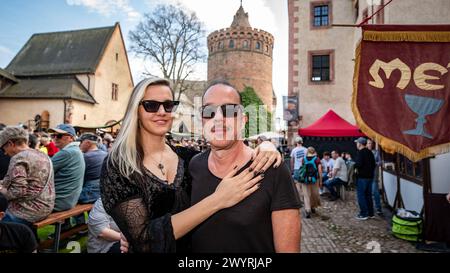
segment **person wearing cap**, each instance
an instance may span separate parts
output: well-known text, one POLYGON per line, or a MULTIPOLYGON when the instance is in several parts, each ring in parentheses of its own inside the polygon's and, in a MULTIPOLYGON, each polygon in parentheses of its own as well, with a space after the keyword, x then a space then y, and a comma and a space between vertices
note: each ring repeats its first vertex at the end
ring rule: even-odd
MULTIPOLYGON (((305 156, 307 152, 307 148, 303 147, 303 139, 299 136, 298 135, 295 139, 296 146, 291 152, 290 158, 291 156, 290 165, 291 171, 294 175, 295 178, 295 173, 299 172, 302 165, 302 161, 301 159, 305 156)), ((298 194, 300 196, 302 191, 300 181, 298 181, 294 178, 295 183, 298 194)))
POLYGON ((101 168, 104 160, 107 155, 107 152, 103 151, 98 148, 98 145, 100 138, 96 135, 92 133, 86 133, 81 136, 79 140, 80 144, 80 148, 83 153, 85 164, 85 169, 83 187, 78 202, 84 204, 89 203, 93 203, 99 198, 100 194, 99 181, 100 183, 101 168))
POLYGON ((85 170, 85 164, 82 152, 79 147, 79 143, 75 141, 76 137, 76 133, 73 127, 68 124, 60 124, 55 128, 49 129, 49 132, 54 134, 52 136, 55 141, 55 145, 61 150, 52 157, 55 177, 55 189, 56 195, 54 211, 62 211, 72 209, 77 203, 82 189, 85 170))
MULTIPOLYGON (((0 153, 0 180, 2 180, 5 175, 6 175, 10 161, 10 157, 2 152, 1 150, 0 153)), ((6 125, 2 123, 0 123, 0 133, 5 127, 6 129, 6 125)))
POLYGON ((27 226, 23 224, 19 223, 15 223, 3 221, 5 217, 8 206, 8 200, 4 195, 0 193, 0 254, 13 253, 31 253, 36 252, 38 246, 37 241, 31 229, 27 226))
POLYGON ((356 219, 361 220, 366 220, 374 217, 374 210, 372 198, 372 186, 376 164, 375 159, 371 151, 366 147, 367 143, 367 138, 361 137, 354 141, 356 142, 358 152, 355 161, 355 167, 357 171, 357 197, 360 210, 359 214, 356 217, 356 219))
POLYGON ((47 217, 52 211, 54 204, 55 196, 52 164, 48 156, 37 150, 29 148, 28 143, 29 133, 21 127, 7 127, 0 132, 0 146, 4 153, 11 157, 10 165, 7 173, 3 180, 0 181, 0 192, 9 200, 9 206, 3 221, 20 223, 30 225, 34 222, 39 221, 47 217))

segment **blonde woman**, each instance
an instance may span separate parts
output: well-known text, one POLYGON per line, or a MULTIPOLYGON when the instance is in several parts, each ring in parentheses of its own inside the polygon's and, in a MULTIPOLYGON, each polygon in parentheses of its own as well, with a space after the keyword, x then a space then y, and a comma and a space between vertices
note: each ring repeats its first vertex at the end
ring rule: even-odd
MULTIPOLYGON (((254 172, 245 171, 238 175, 234 175, 243 166, 236 166, 221 182, 214 193, 190 207, 190 196, 191 178, 188 172, 189 161, 197 152, 181 147, 173 147, 166 143, 165 135, 171 129, 173 118, 172 114, 178 104, 174 97, 168 81, 156 78, 150 78, 142 81, 134 88, 127 109, 120 132, 110 152, 103 165, 101 179, 101 197, 106 211, 114 220, 130 245, 130 252, 188 252, 189 238, 180 239, 210 216, 222 209, 233 206, 257 190, 261 176, 253 176, 254 172)), ((270 152, 258 152, 255 162, 270 157, 269 161, 258 169, 267 169, 266 164, 272 165, 277 159, 278 166, 281 159, 274 146, 270 152)))
POLYGON ((315 209, 320 206, 319 188, 322 187, 322 169, 321 162, 314 148, 308 146, 306 154, 301 160, 301 164, 305 171, 301 180, 301 185, 304 201, 304 206, 306 218, 311 218, 311 213, 315 213, 315 209))

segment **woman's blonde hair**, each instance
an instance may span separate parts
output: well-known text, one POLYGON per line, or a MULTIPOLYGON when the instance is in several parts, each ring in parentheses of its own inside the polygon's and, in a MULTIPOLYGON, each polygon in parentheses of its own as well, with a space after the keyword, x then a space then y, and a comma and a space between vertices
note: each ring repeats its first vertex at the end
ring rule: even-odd
MULTIPOLYGON (((162 85, 170 87, 170 81, 155 77, 151 77, 141 81, 133 90, 127 106, 126 112, 118 135, 111 149, 108 159, 108 166, 112 165, 118 169, 121 175, 129 179, 133 173, 142 174, 141 168, 142 164, 143 156, 142 148, 140 143, 139 134, 139 121, 138 110, 141 102, 145 95, 146 90, 148 86, 157 85, 162 85)), ((173 92, 171 88, 172 95, 173 97, 173 92)))
POLYGON ((316 154, 316 150, 312 147, 311 146, 307 148, 307 154, 311 155, 315 155, 316 154))

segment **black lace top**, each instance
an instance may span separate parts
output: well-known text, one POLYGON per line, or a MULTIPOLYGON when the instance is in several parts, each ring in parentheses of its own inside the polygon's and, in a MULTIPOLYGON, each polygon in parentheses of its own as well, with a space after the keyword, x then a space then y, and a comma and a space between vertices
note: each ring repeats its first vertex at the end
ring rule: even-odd
POLYGON ((188 172, 188 165, 190 160, 197 152, 181 147, 172 148, 180 156, 174 183, 168 184, 145 169, 143 175, 133 174, 131 179, 124 178, 115 166, 109 164, 107 158, 103 164, 100 183, 102 201, 106 211, 114 220, 130 244, 129 252, 155 252, 160 253, 189 251, 189 238, 183 238, 175 242, 170 216, 190 207, 190 200, 191 178, 188 172))

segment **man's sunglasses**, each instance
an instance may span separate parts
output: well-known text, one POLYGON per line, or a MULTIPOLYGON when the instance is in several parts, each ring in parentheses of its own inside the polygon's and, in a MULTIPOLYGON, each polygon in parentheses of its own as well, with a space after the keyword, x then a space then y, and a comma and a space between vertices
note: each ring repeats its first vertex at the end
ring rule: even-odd
POLYGON ((242 105, 238 104, 224 104, 219 106, 215 105, 210 105, 202 106, 201 109, 201 115, 203 119, 210 119, 214 118, 219 108, 220 108, 222 114, 224 118, 234 118, 238 116, 238 113, 243 111, 243 109, 242 105))
POLYGON ((67 136, 71 136, 68 134, 64 134, 58 133, 60 134, 53 134, 52 137, 53 138, 61 139, 62 137, 67 136))
POLYGON ((144 107, 144 108, 146 112, 152 113, 156 113, 159 109, 162 104, 165 111, 165 112, 170 113, 176 111, 177 106, 179 105, 179 101, 169 101, 169 100, 162 102, 151 100, 144 100, 139 103, 144 107))

